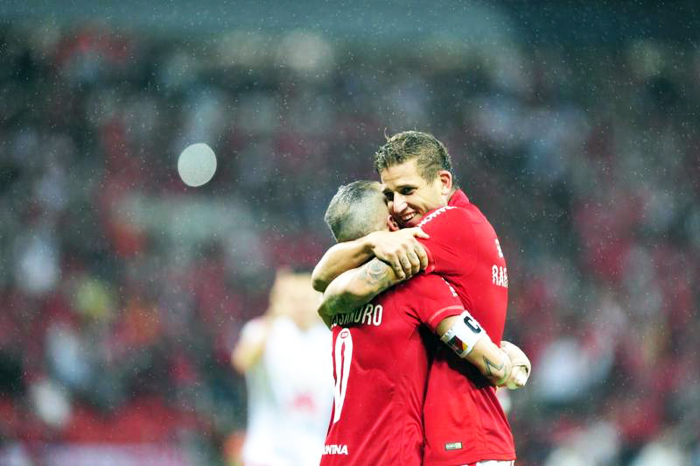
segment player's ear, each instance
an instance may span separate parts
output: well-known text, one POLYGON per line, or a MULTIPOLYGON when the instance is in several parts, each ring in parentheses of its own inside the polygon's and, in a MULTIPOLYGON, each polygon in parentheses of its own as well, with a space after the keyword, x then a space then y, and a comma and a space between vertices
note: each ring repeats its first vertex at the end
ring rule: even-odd
POLYGON ((398 231, 400 228, 393 216, 389 215, 387 219, 387 225, 390 231, 398 231))
POLYGON ((437 173, 440 180, 441 186, 441 194, 447 195, 451 192, 453 185, 453 181, 451 172, 445 170, 441 170, 437 173))

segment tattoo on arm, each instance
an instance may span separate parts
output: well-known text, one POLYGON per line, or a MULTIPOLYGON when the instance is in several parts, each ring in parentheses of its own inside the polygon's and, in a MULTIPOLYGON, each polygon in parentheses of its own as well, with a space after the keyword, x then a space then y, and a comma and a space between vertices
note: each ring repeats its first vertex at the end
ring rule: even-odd
POLYGON ((485 363, 487 373, 486 377, 493 381, 496 386, 502 386, 510 376, 513 369, 512 365, 508 359, 504 360, 500 365, 495 364, 485 356, 482 357, 485 363), (501 370, 503 374, 500 378, 495 381, 492 380, 498 376, 501 370), (498 371, 495 373, 493 372, 498 371))
POLYGON ((333 292, 324 294, 324 299, 323 310, 330 316, 343 313, 351 312, 370 301, 373 297, 399 282, 390 266, 378 259, 373 259, 358 269, 351 272, 350 279, 344 282, 345 290, 334 289, 333 292))
POLYGON ((505 363, 506 362, 502 362, 500 365, 496 365, 485 356, 483 356, 484 361, 486 366, 486 369, 488 373, 488 376, 493 377, 494 375, 492 369, 492 368, 499 372, 504 369, 505 363))
POLYGON ((384 290, 393 284, 392 280, 393 270, 390 266, 377 259, 373 259, 364 266, 364 273, 362 277, 366 284, 380 291, 384 290))

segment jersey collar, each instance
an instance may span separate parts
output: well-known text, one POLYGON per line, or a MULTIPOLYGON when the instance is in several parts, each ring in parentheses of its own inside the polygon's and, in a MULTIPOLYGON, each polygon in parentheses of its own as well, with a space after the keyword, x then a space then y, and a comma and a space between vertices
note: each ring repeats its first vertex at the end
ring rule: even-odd
POLYGON ((457 189, 450 198, 448 202, 448 206, 461 207, 465 207, 469 205, 470 201, 466 195, 461 189, 457 189))

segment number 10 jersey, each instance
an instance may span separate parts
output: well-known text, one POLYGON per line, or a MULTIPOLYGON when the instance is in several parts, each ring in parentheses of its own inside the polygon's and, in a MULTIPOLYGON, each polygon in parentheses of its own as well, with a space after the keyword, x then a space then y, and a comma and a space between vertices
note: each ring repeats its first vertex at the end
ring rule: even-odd
POLYGON ((447 317, 461 314, 464 309, 455 291, 440 276, 421 274, 381 294, 370 303, 351 313, 335 316, 332 326, 333 335, 334 405, 321 462, 321 466, 342 465, 421 465, 423 451, 423 434, 422 411, 431 357, 439 341, 434 333, 439 322, 447 317))

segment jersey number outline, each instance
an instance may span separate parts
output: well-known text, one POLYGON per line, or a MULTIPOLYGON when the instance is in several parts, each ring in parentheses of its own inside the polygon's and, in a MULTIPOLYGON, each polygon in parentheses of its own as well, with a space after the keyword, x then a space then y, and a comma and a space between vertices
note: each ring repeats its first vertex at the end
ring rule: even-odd
POLYGON ((334 394, 334 416, 333 423, 338 422, 340 418, 347 391, 348 381, 353 351, 353 342, 351 333, 349 329, 345 328, 340 331, 336 340, 334 350, 335 381, 334 394))

